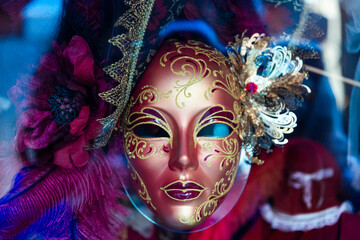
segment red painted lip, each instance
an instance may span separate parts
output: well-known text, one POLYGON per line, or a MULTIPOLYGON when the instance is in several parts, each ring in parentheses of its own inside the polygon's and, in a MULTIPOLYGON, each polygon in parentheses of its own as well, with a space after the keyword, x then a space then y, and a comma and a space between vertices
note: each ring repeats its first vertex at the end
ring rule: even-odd
POLYGON ((168 197, 169 197, 174 200, 181 201, 188 201, 193 200, 199 197, 204 190, 206 190, 206 188, 205 188, 199 184, 193 181, 182 181, 178 180, 178 181, 172 183, 164 187, 159 188, 164 191, 168 197))

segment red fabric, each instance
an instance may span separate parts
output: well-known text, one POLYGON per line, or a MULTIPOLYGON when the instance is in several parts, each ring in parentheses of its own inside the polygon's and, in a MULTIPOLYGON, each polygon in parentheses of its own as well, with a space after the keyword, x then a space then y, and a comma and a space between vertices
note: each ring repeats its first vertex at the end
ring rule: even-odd
POLYGON ((322 210, 339 204, 336 198, 336 196, 340 187, 341 177, 340 170, 335 160, 328 150, 318 143, 312 140, 303 138, 292 139, 285 147, 284 156, 286 160, 286 171, 284 172, 284 176, 280 191, 274 196, 274 208, 280 211, 290 214, 308 213, 322 210), (308 208, 303 200, 304 188, 297 189, 290 185, 289 184, 289 176, 296 172, 300 172, 308 174, 314 173, 322 169, 332 169, 334 173, 332 177, 324 179, 320 181, 311 181, 312 208, 308 208), (323 200, 320 206, 317 205, 323 198, 323 200))
POLYGON ((339 235, 340 235, 340 240, 355 239, 360 239, 360 216, 359 214, 343 213, 341 217, 341 231, 339 235))

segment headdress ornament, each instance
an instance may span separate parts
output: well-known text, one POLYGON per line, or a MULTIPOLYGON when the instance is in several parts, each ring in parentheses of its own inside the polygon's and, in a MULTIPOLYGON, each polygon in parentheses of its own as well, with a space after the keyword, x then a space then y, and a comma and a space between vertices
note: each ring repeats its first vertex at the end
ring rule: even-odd
POLYGON ((300 106, 303 99, 301 94, 310 92, 309 88, 301 83, 306 76, 306 73, 302 72, 302 60, 297 57, 294 59, 290 50, 285 47, 279 46, 271 47, 271 43, 270 38, 262 34, 255 33, 250 38, 243 35, 240 39, 237 35, 234 43, 229 43, 227 50, 232 73, 238 81, 241 93, 241 99, 242 105, 240 111, 241 136, 246 151, 252 162, 259 164, 263 162, 256 157, 260 147, 270 150, 272 144, 282 145, 288 142, 284 137, 284 134, 291 133, 296 125, 296 115, 291 111, 300 106))

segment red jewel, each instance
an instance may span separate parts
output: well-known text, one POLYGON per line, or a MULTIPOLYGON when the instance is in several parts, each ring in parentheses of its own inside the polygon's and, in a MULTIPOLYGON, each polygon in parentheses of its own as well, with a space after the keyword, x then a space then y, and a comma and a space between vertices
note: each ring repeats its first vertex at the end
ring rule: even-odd
POLYGON ((253 94, 257 92, 258 87, 255 83, 251 82, 249 82, 246 86, 247 93, 248 92, 251 94, 253 94))
POLYGON ((121 118, 118 118, 118 121, 115 127, 115 128, 119 128, 119 127, 121 124, 121 118))

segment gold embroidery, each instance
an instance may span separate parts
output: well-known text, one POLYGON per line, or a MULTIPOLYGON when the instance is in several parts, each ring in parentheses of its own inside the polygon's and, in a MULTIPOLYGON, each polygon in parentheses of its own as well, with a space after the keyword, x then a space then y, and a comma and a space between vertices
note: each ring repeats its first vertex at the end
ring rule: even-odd
POLYGON ((206 90, 205 95, 205 99, 207 100, 214 94, 212 93, 214 89, 219 89, 223 90, 229 94, 235 99, 240 99, 241 93, 240 95, 240 90, 239 85, 235 80, 233 74, 229 73, 230 74, 226 74, 226 82, 224 83, 223 81, 219 80, 214 80, 211 86, 206 90))
POLYGON ((146 187, 143 181, 140 176, 135 169, 131 164, 129 160, 128 161, 128 168, 132 170, 131 175, 131 179, 134 181, 139 180, 140 184, 140 185, 142 189, 138 189, 138 194, 142 200, 143 200, 155 210, 157 210, 155 206, 153 205, 151 201, 151 197, 149 195, 146 187))

